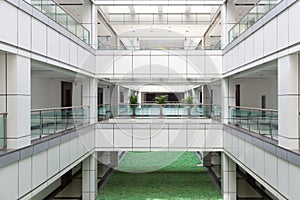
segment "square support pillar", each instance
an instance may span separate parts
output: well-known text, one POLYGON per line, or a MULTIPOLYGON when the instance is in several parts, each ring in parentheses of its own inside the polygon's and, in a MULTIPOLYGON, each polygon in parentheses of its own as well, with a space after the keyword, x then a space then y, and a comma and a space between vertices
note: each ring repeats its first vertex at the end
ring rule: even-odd
POLYGON ((236 200, 237 194, 236 175, 236 166, 235 162, 230 159, 226 154, 222 152, 221 155, 221 175, 222 173, 221 184, 222 194, 223 200, 236 200))
POLYGON ((300 137, 299 136, 299 119, 300 109, 299 105, 300 101, 300 85, 299 54, 295 53, 287 56, 282 57, 278 59, 278 144, 283 147, 290 149, 294 149, 298 150, 299 148, 300 137))
POLYGON ((7 149, 14 149, 21 148, 25 146, 30 145, 31 141, 31 133, 30 122, 31 118, 30 114, 31 106, 31 60, 27 58, 18 55, 10 54, 0 54, 0 68, 1 79, 0 95, 1 99, 0 102, 1 112, 7 112, 7 149))
POLYGON ((115 151, 111 151, 113 152, 110 152, 110 167, 112 168, 116 168, 118 166, 119 162, 119 152, 115 151))
POLYGON ((233 1, 231 0, 227 0, 229 1, 225 1, 225 2, 222 6, 221 14, 222 26, 222 37, 221 46, 224 47, 228 45, 229 43, 229 35, 228 33, 231 28, 235 25, 235 5, 233 1))
POLYGON ((96 152, 92 154, 82 162, 82 199, 85 200, 94 200, 97 198, 98 194, 98 160, 97 153, 99 152, 96 152))
POLYGON ((85 78, 83 81, 83 105, 85 106, 89 106, 90 110, 89 111, 90 123, 94 123, 97 122, 98 116, 97 100, 97 96, 98 80, 94 78, 85 78))
POLYGON ((119 115, 119 105, 120 99, 119 95, 120 93, 120 89, 119 85, 111 85, 110 89, 111 95, 111 107, 112 105, 111 110, 112 116, 114 117, 119 115))
POLYGON ((221 97, 222 99, 221 108, 222 106, 221 110, 222 122, 225 124, 227 124, 229 120, 228 120, 230 116, 229 117, 229 113, 230 115, 228 107, 231 106, 235 106, 235 83, 233 79, 229 77, 225 78, 224 77, 221 81, 221 97))

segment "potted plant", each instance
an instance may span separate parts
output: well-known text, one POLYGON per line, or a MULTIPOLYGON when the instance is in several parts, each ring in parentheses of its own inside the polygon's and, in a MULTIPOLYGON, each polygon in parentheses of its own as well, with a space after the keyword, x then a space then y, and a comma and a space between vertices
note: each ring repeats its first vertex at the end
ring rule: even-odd
POLYGON ((132 109, 132 117, 135 117, 136 115, 136 108, 138 105, 138 100, 137 96, 133 95, 131 95, 130 98, 130 106, 132 109))
POLYGON ((167 95, 160 95, 162 96, 155 97, 155 102, 160 105, 160 117, 164 116, 163 115, 163 109, 162 109, 164 104, 166 104, 167 95))
POLYGON ((188 96, 187 98, 183 98, 181 101, 187 105, 188 112, 188 116, 191 116, 191 110, 193 102, 193 96, 188 96))

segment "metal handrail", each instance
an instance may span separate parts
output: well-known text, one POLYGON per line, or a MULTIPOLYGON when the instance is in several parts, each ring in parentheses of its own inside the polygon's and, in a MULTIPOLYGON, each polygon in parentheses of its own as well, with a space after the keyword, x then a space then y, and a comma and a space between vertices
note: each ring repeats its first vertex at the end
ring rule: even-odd
POLYGON ((71 107, 62 107, 48 108, 36 109, 32 109, 31 112, 45 111, 49 111, 60 110, 66 109, 81 108, 88 108, 91 106, 73 106, 71 107))
MULTIPOLYGON (((263 0, 259 0, 261 1, 256 2, 250 10, 236 23, 235 24, 228 32, 228 33, 232 31, 235 27, 241 23, 245 16, 247 16, 253 8, 255 8, 258 4, 259 6, 259 3, 263 0)), ((275 6, 274 7, 267 11, 268 12, 263 13, 263 16, 261 18, 273 9, 275 6)), ((247 27, 244 32, 252 26, 252 25, 248 27, 247 27)), ((280 3, 282 1, 278 1, 276 4, 276 5, 280 3)), ((234 41, 236 39, 235 37, 232 41, 228 41, 230 42, 234 41)), ((256 23, 260 18, 255 21, 256 23)), ((269 4, 270 5, 271 5, 270 1, 269 4)), ((241 35, 241 33, 238 34, 241 35)))
POLYGON ((227 106, 230 108, 244 109, 249 110, 261 111, 272 112, 278 112, 278 110, 272 109, 265 109, 261 108, 249 107, 235 106, 227 106))
POLYGON ((166 46, 154 45, 136 46, 127 46, 109 45, 103 45, 105 46, 100 46, 99 45, 98 50, 220 50, 221 48, 222 47, 218 45, 202 46, 198 45, 188 46, 172 46, 168 45, 166 46))
MULTIPOLYGON (((90 31, 83 26, 79 21, 72 16, 62 7, 56 2, 52 0, 50 1, 54 4, 47 4, 50 5, 54 5, 63 11, 68 17, 72 18, 76 24, 76 26, 80 26, 83 30, 87 31, 89 39, 90 41, 90 31)), ((34 4, 26 1, 24 2, 30 5, 34 8, 40 11, 44 14, 46 13, 42 10, 42 6, 45 5, 45 4, 40 3, 41 9, 38 9, 35 4, 34 4)), ((59 23, 59 21, 50 17, 53 20, 59 24, 67 30, 73 34, 77 37, 78 37, 77 33, 78 32, 74 33, 70 30, 69 29, 69 28, 64 26, 63 24, 59 23)), ((56 8, 55 11, 55 15, 58 15, 57 10, 56 8)), ((89 41, 87 42, 85 43, 87 43, 91 42, 89 41)), ((48 16, 47 14, 49 14, 48 12, 46 15, 48 16)), ((80 40, 84 41, 83 39, 80 40)), ((76 30, 77 32, 77 27, 76 30)))

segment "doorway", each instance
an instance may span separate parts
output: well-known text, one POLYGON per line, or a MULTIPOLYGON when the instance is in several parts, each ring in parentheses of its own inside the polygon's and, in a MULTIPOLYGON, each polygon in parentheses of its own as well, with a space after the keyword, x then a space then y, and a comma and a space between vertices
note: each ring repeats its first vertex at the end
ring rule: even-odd
POLYGON ((71 107, 72 105, 72 83, 68 82, 66 82, 62 81, 61 84, 61 106, 64 107, 71 107))

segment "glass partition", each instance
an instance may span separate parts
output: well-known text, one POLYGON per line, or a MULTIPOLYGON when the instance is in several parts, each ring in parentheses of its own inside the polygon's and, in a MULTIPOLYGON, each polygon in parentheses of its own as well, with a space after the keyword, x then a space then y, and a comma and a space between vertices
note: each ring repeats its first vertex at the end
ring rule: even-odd
POLYGON ((6 133, 7 117, 7 113, 0 113, 0 149, 2 149, 6 148, 6 133))
POLYGON ((217 105, 201 104, 184 104, 178 103, 166 104, 162 105, 151 103, 143 103, 141 104, 136 104, 132 105, 128 104, 108 105, 102 105, 98 107, 98 119, 101 120, 107 119, 113 117, 130 117, 134 115, 134 111, 136 117, 195 117, 212 118, 216 119, 221 117, 221 106, 217 105))
POLYGON ((76 128, 89 123, 89 107, 85 106, 81 106, 79 107, 67 107, 48 109, 40 109, 31 111, 31 133, 32 139, 41 138, 41 137, 60 132, 70 129, 76 128))
POLYGON ((65 28, 78 37, 83 41, 88 44, 90 44, 90 32, 85 28, 77 21, 62 8, 52 0, 31 0, 31 5, 58 23, 65 28))
POLYGON ((248 130, 252 132, 260 134, 277 140, 278 136, 278 110, 260 109, 250 108, 240 107, 230 106, 229 109, 229 124, 248 130))
POLYGON ((229 30, 228 35, 229 43, 230 43, 234 40, 241 34, 245 31, 263 16, 267 13, 279 3, 281 1, 273 0, 259 0, 261 1, 257 2, 253 8, 236 24, 229 30))

